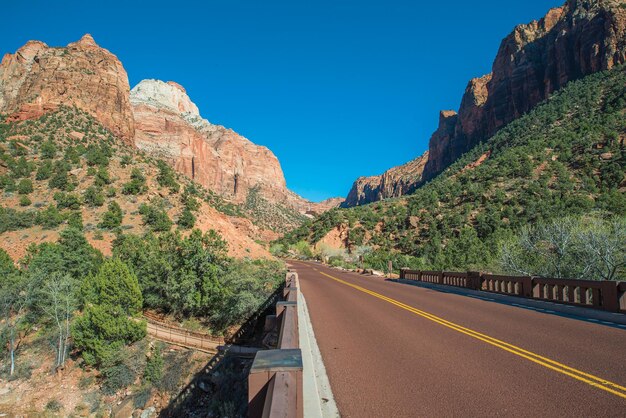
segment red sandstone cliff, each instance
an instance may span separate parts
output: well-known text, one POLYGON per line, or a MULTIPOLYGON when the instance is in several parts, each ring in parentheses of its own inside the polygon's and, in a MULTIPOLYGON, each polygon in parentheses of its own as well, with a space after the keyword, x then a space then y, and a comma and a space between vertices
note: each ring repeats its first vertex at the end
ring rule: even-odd
POLYGON ((60 105, 75 106, 89 113, 95 117, 114 134, 131 145, 134 135, 134 125, 129 97, 129 86, 127 74, 117 57, 96 44, 90 35, 86 35, 78 41, 63 48, 53 48, 40 41, 30 41, 14 54, 5 54, 0 65, 0 113, 9 114, 9 120, 21 120, 36 117, 55 109, 60 105))
POLYGON ((303 213, 310 211, 316 213, 326 210, 334 205, 326 202, 319 204, 309 202, 287 189, 285 179, 279 162, 275 155, 266 147, 257 145, 230 129, 213 124, 202 118, 196 105, 191 101, 183 87, 176 83, 156 80, 144 80, 131 90, 131 96, 136 128, 135 143, 138 148, 167 161, 177 170, 211 190, 235 202, 241 203, 245 201, 250 191, 255 188, 268 202, 281 204, 303 213))
MULTIPOLYGON (((346 201, 347 206, 366 203, 395 195, 403 190, 412 191, 424 181, 433 178, 479 142, 487 139, 504 126, 530 110, 568 82, 626 62, 626 11, 624 0, 569 0, 561 7, 552 9, 540 20, 517 26, 502 42, 493 64, 491 73, 479 78, 472 79, 468 84, 457 115, 453 112, 442 112, 439 127, 430 139, 428 160, 423 169, 423 173, 414 184, 407 184, 405 178, 401 177, 397 184, 386 184, 383 189, 380 177, 357 180, 346 201)), ((403 170, 401 166, 390 170, 403 170)))

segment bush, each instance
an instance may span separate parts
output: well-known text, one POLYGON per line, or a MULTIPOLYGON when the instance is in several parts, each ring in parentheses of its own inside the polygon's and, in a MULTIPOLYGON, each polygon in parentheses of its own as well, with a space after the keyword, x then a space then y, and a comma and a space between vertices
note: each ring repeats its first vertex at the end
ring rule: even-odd
POLYGON ((54 166, 53 170, 53 174, 50 178, 48 184, 50 189, 57 188, 57 189, 69 191, 71 187, 68 173, 70 168, 65 163, 61 161, 57 161, 54 166))
POLYGON ((84 200, 87 205, 91 207, 99 207, 103 205, 105 200, 104 196, 102 193, 101 189, 94 186, 89 186, 85 191, 83 195, 84 200))
POLYGON ((50 160, 46 160, 41 163, 38 167, 35 177, 36 180, 46 180, 50 178, 53 172, 53 165, 51 161, 50 160))
POLYGON ((85 158, 89 166, 93 166, 97 165, 103 167, 108 166, 111 153, 110 148, 103 144, 99 145, 90 144, 87 148, 85 155, 85 158))
POLYGON ((192 212, 188 209, 184 208, 177 222, 178 226, 184 229, 190 229, 194 226, 196 219, 192 212))
POLYGON ((159 171, 156 178, 159 185, 163 187, 169 187, 170 191, 174 193, 179 191, 180 187, 179 183, 176 181, 176 177, 175 173, 172 168, 163 161, 158 159, 157 164, 159 171))
POLYGON ((110 176, 106 167, 100 167, 97 172, 94 180, 94 184, 101 187, 110 184, 111 182, 110 176))
POLYGON ((27 196, 21 196, 20 198, 20 202, 19 202, 22 207, 31 205, 32 203, 31 199, 27 196))
POLYGON ((155 384, 161 380, 163 373, 163 366, 164 364, 161 351, 161 348, 159 344, 157 344, 151 354, 148 358, 146 364, 144 372, 144 380, 150 383, 155 384))
POLYGON ((33 184, 31 180, 29 179, 22 179, 18 184, 17 189, 19 194, 26 195, 32 193, 34 189, 33 188, 33 184))
POLYGON ((18 211, 12 208, 7 208, 0 206, 0 233, 8 231, 12 231, 31 227, 34 224, 36 216, 34 211, 18 211))
POLYGON ((82 201, 79 195, 71 193, 58 192, 54 194, 54 199, 57 203, 57 208, 61 209, 66 208, 72 210, 78 210, 82 205, 82 201))
POLYGON ((106 229, 113 229, 118 227, 122 224, 123 216, 122 210, 117 202, 111 201, 108 205, 108 209, 103 215, 102 221, 97 225, 101 228, 106 229))
POLYGON ((153 204, 144 204, 140 204, 139 211, 142 216, 143 221, 145 225, 149 226, 152 230, 156 232, 160 232, 169 231, 172 225, 172 222, 167 214, 164 209, 153 204))
POLYGON ((133 167, 131 174, 131 180, 123 185, 122 189, 122 193, 128 195, 135 195, 143 193, 147 190, 146 179, 139 169, 133 167))
POLYGON ((53 141, 49 140, 47 140, 41 144, 40 151, 40 155, 42 159, 53 159, 56 155, 57 148, 53 141))
POLYGON ((63 406, 57 399, 53 399, 49 401, 48 401, 44 408, 48 411, 55 412, 59 412, 62 408, 63 410, 63 406))
POLYGON ((49 205, 46 209, 40 210, 36 214, 34 222, 38 225, 42 226, 45 229, 53 229, 59 226, 63 222, 64 218, 55 205, 49 205))

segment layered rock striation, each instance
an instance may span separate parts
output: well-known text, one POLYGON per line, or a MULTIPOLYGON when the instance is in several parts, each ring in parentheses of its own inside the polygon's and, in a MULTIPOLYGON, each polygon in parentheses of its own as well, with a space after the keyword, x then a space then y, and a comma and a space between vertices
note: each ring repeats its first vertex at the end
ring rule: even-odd
POLYGON ((96 118, 115 135, 131 145, 134 137, 134 122, 129 97, 129 84, 127 75, 121 63, 115 55, 97 45, 92 37, 87 34, 78 41, 61 48, 50 47, 40 41, 30 41, 13 54, 5 54, 0 65, 0 113, 9 114, 9 120, 22 120, 38 117, 63 105, 78 107, 96 118))

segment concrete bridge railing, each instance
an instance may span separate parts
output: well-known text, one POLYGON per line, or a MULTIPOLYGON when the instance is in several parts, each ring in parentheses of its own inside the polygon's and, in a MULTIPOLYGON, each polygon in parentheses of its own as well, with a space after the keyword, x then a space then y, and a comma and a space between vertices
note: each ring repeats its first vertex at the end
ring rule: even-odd
POLYGON ((428 271, 400 269, 400 279, 407 280, 412 280, 435 284, 452 286, 528 298, 602 310, 612 312, 619 312, 626 313, 626 282, 547 278, 528 276, 511 276, 486 274, 478 272, 460 272, 428 271))
POLYGON ((259 351, 256 355, 248 377, 248 414, 249 418, 282 417, 303 417, 303 398, 302 377, 303 367, 302 354, 299 344, 298 292, 299 288, 298 275, 294 272, 287 272, 283 296, 283 300, 276 303, 276 314, 266 317, 266 329, 278 328, 278 340, 276 349, 259 351))

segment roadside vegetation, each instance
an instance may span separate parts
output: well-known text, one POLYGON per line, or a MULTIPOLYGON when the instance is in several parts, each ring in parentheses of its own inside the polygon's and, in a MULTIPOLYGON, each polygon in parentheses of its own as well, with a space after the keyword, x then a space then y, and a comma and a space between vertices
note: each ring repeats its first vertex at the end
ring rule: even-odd
POLYGON ((63 107, 36 120, 5 124, 0 117, 0 233, 6 245, 9 239, 24 247, 18 261, 0 249, 0 379, 14 385, 33 379, 41 383, 48 375, 77 380, 78 391, 46 393, 42 404, 30 412, 64 415, 107 414, 123 399, 132 399, 135 408, 143 408, 150 398, 165 402, 180 391, 185 379, 207 359, 166 349, 164 345, 146 339, 146 324, 141 315, 144 309, 158 311, 181 323, 193 323, 199 330, 225 336, 252 315, 284 278, 283 262, 236 260, 227 256, 227 244, 216 231, 202 232, 194 228, 202 202, 218 203, 221 210, 236 213, 236 209, 187 179, 176 174, 168 165, 130 149, 85 113, 73 108, 63 107))
POLYGON ((363 256, 365 267, 383 270, 391 259, 395 268, 404 267, 439 270, 490 270, 496 272, 522 272, 539 275, 568 275, 588 279, 612 278, 626 280, 624 265, 624 236, 616 231, 614 225, 623 225, 626 214, 625 174, 626 102, 626 68, 618 67, 571 83, 548 100, 463 156, 438 177, 416 190, 412 195, 353 208, 332 210, 287 234, 271 246, 276 254, 293 253, 306 257, 314 256, 327 257, 332 264, 356 267, 359 254, 363 256), (546 235, 558 228, 554 226, 566 221, 579 243, 570 247, 571 268, 564 270, 543 267, 560 251, 546 235), (597 236, 595 230, 619 243, 610 251, 617 267, 610 274, 596 266, 601 260, 590 262, 591 251, 584 242, 597 236), (324 239, 330 231, 343 231, 345 237, 339 250, 324 249, 324 239), (511 254, 516 251, 520 254, 526 252, 524 266, 510 263, 511 254), (528 241, 531 236, 536 240, 532 246, 528 241), (480 164, 475 164, 482 157, 486 159, 480 164), (584 260, 576 255, 586 253, 584 260))

